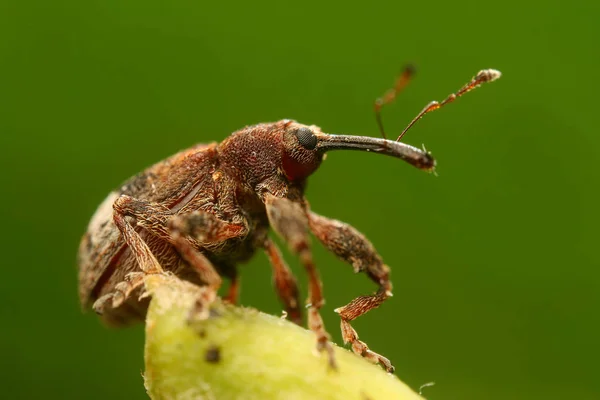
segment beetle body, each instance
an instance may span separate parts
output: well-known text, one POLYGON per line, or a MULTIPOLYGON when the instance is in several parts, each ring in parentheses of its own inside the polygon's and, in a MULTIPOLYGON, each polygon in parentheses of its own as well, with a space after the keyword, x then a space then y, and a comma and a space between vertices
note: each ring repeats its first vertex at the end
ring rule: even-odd
MULTIPOLYGON (((291 320, 300 324, 302 313, 296 281, 268 233, 271 227, 299 258, 309 277, 308 324, 317 336, 318 349, 328 351, 331 365, 336 365, 319 310, 324 303, 320 279, 312 259, 309 236, 310 232, 328 249, 359 272, 363 271, 379 288, 374 294, 359 297, 335 311, 341 316, 343 342, 350 343, 354 352, 393 371, 393 367, 385 357, 371 351, 350 325, 350 321, 378 306, 393 294, 389 270, 368 240, 350 225, 321 216, 312 211, 304 197, 305 181, 320 165, 325 153, 334 150, 361 150, 399 158, 422 170, 432 171, 436 164, 429 153, 398 141, 358 136, 325 134, 316 126, 308 126, 290 120, 246 126, 220 143, 202 144, 180 152, 129 179, 103 201, 92 218, 79 247, 79 296, 84 308, 92 307, 108 324, 121 325, 144 318, 148 304, 141 296, 145 275, 170 273, 206 288, 206 297, 198 300, 198 314, 202 313, 215 297, 224 277, 231 280, 227 300, 236 302, 238 290, 237 265, 251 258, 257 249, 264 250, 272 264, 275 289, 291 320)), ((472 82, 440 104, 431 102, 409 126, 429 111, 438 108, 481 83, 495 79, 500 74, 492 70, 483 70, 475 77, 472 82)))

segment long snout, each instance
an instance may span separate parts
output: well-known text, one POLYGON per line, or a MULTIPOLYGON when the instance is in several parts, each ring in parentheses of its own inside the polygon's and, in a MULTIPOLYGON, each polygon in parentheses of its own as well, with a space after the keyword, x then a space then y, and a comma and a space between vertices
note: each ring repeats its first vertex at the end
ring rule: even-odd
POLYGON ((423 170, 430 171, 434 170, 436 164, 434 158, 427 152, 404 143, 378 138, 361 136, 328 134, 317 134, 317 150, 324 152, 332 150, 358 150, 383 154, 401 159, 418 168, 423 170))

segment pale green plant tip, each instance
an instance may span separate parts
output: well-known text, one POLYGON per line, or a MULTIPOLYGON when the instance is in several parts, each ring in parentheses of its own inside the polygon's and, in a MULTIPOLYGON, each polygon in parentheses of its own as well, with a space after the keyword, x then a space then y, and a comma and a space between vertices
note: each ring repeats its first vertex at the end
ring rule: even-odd
POLYGON ((152 297, 146 323, 145 382, 148 393, 152 399, 208 399, 242 399, 246 400, 285 399, 377 400, 382 399, 423 400, 395 376, 342 348, 335 347, 338 369, 333 371, 329 366, 326 355, 316 353, 314 334, 288 321, 250 309, 230 306, 216 301, 210 311, 211 316, 207 320, 188 322, 188 315, 202 289, 194 285, 170 277, 152 276, 146 279, 147 290, 152 297))

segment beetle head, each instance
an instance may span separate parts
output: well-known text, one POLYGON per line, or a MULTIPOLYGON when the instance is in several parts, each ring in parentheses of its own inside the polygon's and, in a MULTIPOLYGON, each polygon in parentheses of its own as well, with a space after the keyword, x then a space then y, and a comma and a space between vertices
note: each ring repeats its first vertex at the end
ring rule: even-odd
POLYGON ((225 165, 244 181, 253 186, 275 175, 284 175, 289 182, 302 182, 318 168, 326 152, 333 150, 359 150, 383 154, 399 158, 418 168, 432 171, 436 163, 429 153, 403 143, 378 138, 349 135, 338 135, 323 133, 319 127, 312 125, 304 125, 291 120, 282 120, 277 122, 261 124, 247 127, 235 133, 219 145, 220 158, 225 165))
POLYGON ((317 169, 321 162, 325 152, 333 150, 359 150, 378 153, 400 158, 418 168, 430 171, 434 169, 436 163, 429 153, 402 143, 378 138, 349 135, 339 135, 323 133, 319 127, 303 125, 290 120, 285 126, 283 138, 282 168, 287 178, 292 181, 304 179, 317 169))
POLYGON ((320 128, 316 126, 309 126, 298 123, 294 121, 282 121, 284 125, 282 136, 282 145, 281 168, 287 179, 291 181, 297 181, 305 179, 317 169, 322 161, 324 152, 317 150, 318 140, 318 135, 322 135, 320 128))

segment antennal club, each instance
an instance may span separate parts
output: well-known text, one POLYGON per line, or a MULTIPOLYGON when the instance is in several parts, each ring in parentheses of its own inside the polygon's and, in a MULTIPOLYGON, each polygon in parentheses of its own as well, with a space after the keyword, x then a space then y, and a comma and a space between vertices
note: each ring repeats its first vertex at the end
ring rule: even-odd
POLYGON ((384 105, 391 103, 395 100, 396 97, 406 86, 415 72, 414 66, 410 64, 405 66, 403 71, 397 79, 393 87, 386 92, 382 97, 376 99, 374 105, 374 109, 376 117, 380 132, 383 138, 387 139, 384 129, 381 117, 381 110, 384 105))
POLYGON ((420 119, 426 114, 430 112, 438 109, 445 105, 454 101, 459 97, 476 88, 483 83, 491 82, 501 77, 500 71, 492 69, 486 69, 480 71, 474 78, 455 93, 450 94, 445 100, 440 103, 436 101, 430 102, 410 123, 402 132, 399 136, 396 141, 400 141, 406 132, 420 119))

